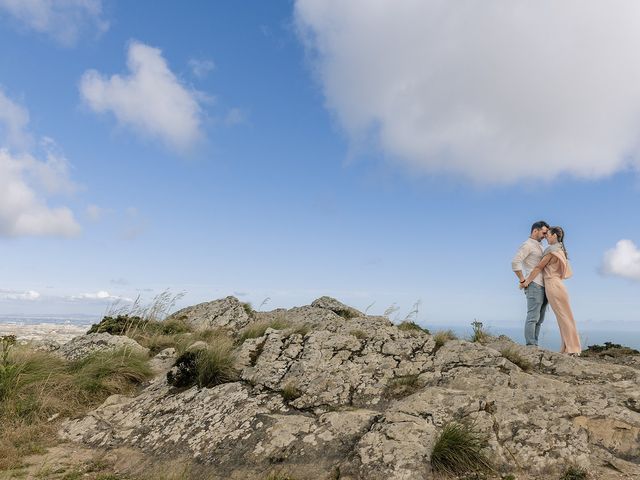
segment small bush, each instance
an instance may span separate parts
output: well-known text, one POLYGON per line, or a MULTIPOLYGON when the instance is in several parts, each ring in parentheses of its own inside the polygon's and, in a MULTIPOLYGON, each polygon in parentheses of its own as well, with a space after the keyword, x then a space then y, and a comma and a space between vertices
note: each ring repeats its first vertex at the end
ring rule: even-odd
POLYGON ((239 339, 239 343, 243 343, 245 340, 253 338, 258 338, 263 336, 268 328, 271 328, 277 330, 282 330, 288 327, 290 325, 287 321, 279 319, 275 319, 273 320, 256 322, 247 326, 240 331, 239 339))
POLYGON ((400 330, 407 331, 417 331, 422 332, 428 334, 430 333, 429 330, 420 326, 416 323, 412 321, 408 321, 406 320, 397 325, 400 330))
POLYGON ((337 309, 333 311, 339 316, 347 320, 358 317, 358 314, 353 311, 349 309, 337 309))
POLYGON ((574 466, 569 466, 564 472, 560 478, 560 480, 585 480, 588 478, 588 474, 586 470, 580 467, 574 466))
POLYGON ((199 388, 208 388, 216 385, 233 381, 237 378, 237 372, 234 367, 235 357, 231 340, 227 338, 219 337, 209 347, 194 351, 188 350, 177 358, 173 368, 167 373, 167 380, 169 384, 177 388, 188 388, 196 384, 199 388))
POLYGON ((483 343, 489 340, 490 336, 484 328, 483 323, 475 320, 471 324, 473 328, 473 333, 469 340, 472 342, 483 343))
POLYGON ((352 330, 348 333, 351 335, 357 338, 357 339, 362 340, 367 338, 367 333, 362 330, 352 330))
POLYGON ((394 378, 390 381, 385 390, 385 394, 387 397, 396 398, 404 397, 414 393, 422 388, 422 384, 420 383, 418 374, 413 374, 394 378))
POLYGON ((302 324, 291 328, 289 332, 290 335, 297 334, 298 334, 304 337, 305 336, 311 331, 311 329, 310 325, 306 324, 302 324))
POLYGON ((532 370, 533 366, 530 362, 519 354, 516 350, 511 347, 501 350, 500 352, 502 356, 519 367, 526 372, 532 370))
POLYGON ((434 472, 455 476, 476 472, 482 472, 492 470, 491 463, 485 453, 488 444, 486 436, 476 431, 471 426, 450 421, 443 429, 433 447, 431 458, 431 464, 434 472))
POLYGON ((172 335, 190 332, 193 330, 183 319, 169 319, 164 321, 160 322, 160 332, 165 335, 172 335))
POLYGON ((246 302, 241 303, 241 304, 245 312, 249 317, 253 317, 255 314, 255 312, 251 304, 252 303, 246 302))
POLYGON ((631 355, 640 355, 640 351, 622 345, 609 342, 605 342, 604 345, 590 345, 587 349, 583 350, 582 355, 596 357, 606 356, 617 357, 631 355))
POLYGON ((125 314, 123 315, 118 315, 114 317, 110 316, 106 316, 97 324, 93 324, 86 334, 97 333, 108 333, 112 335, 126 335, 130 332, 137 330, 144 330, 150 322, 138 316, 130 316, 125 314))
POLYGON ((291 383, 287 383, 282 389, 281 394, 284 400, 288 402, 296 399, 300 397, 302 393, 295 385, 291 383))
POLYGON ((444 331, 439 331, 434 334, 435 347, 435 351, 439 350, 443 346, 450 340, 455 340, 458 338, 452 330, 442 330, 444 331))

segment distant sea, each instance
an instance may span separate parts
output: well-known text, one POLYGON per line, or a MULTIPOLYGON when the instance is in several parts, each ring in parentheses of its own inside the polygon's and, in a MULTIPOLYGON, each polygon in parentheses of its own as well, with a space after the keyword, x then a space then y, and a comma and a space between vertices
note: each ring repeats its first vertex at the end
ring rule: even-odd
MULTIPOLYGON (((578 326, 579 334, 583 349, 587 348, 589 345, 600 344, 607 342, 617 343, 625 346, 640 350, 640 330, 622 330, 622 331, 599 329, 582 329, 578 326)), ((549 322, 545 322, 542 327, 539 340, 540 346, 546 349, 554 351, 559 351, 561 342, 558 328, 554 318, 549 322)), ((495 326, 487 325, 485 329, 492 335, 506 335, 517 343, 524 343, 524 324, 522 327, 504 326, 495 326)), ((451 329, 461 338, 469 337, 473 331, 471 325, 467 326, 462 326, 426 325, 432 331, 451 329)))
MULTIPOLYGON (((46 315, 0 315, 0 325, 30 326, 43 324, 64 325, 89 328, 92 324, 100 322, 102 315, 46 315)), ((640 350, 640 330, 625 330, 621 331, 600 329, 587 329, 581 330, 579 327, 579 334, 584 348, 594 344, 602 344, 607 341, 623 345, 640 350)), ((558 328, 555 319, 543 324, 540 337, 540 346, 549 350, 558 351, 560 347, 560 338, 558 328)), ((486 330, 493 335, 506 335, 516 342, 523 343, 523 327, 486 325, 486 330)), ((472 325, 439 325, 425 324, 432 331, 452 329, 460 338, 466 338, 472 334, 472 325)))

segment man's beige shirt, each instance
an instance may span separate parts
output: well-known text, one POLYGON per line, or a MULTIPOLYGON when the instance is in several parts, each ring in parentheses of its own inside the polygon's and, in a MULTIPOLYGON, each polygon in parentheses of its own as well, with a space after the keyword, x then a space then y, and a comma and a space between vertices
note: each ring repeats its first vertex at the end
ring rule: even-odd
MULTIPOLYGON (((540 262, 543 256, 543 249, 541 243, 529 237, 521 246, 512 260, 512 271, 522 271, 526 279, 529 274, 540 262)), ((542 273, 539 273, 532 281, 543 287, 544 287, 544 282, 542 273)))

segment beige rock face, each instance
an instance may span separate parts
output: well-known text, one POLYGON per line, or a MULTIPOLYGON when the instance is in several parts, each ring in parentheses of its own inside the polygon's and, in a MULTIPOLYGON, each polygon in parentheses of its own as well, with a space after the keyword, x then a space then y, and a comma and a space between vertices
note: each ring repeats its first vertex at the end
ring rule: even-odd
POLYGON ((493 339, 486 345, 455 340, 437 349, 433 337, 420 331, 401 331, 384 317, 336 315, 333 302, 323 302, 328 308, 313 306, 262 313, 247 321, 237 309, 238 319, 228 318, 225 323, 238 327, 276 315, 296 324, 312 325, 309 333, 268 329, 263 337, 246 340, 239 348, 238 359, 241 381, 209 388, 172 393, 163 377, 158 377, 136 398, 114 396, 85 418, 68 421, 60 433, 63 438, 96 446, 133 447, 161 456, 187 455, 202 463, 212 465, 220 479, 264 479, 275 466, 297 479, 419 480, 434 478, 430 464, 432 447, 444 425, 452 420, 472 423, 489 437, 489 457, 495 462, 496 474, 513 473, 519 480, 556 478, 568 464, 583 465, 598 479, 640 479, 640 414, 635 406, 640 402, 639 371, 635 367, 599 363, 517 345, 505 338, 493 339), (393 396, 391 387, 400 379, 411 379, 415 387, 403 396, 393 396), (533 367, 527 372, 501 354, 506 348, 520 356, 510 358, 523 366, 525 361, 533 367))
POLYGON ((170 316, 165 320, 178 319, 183 320, 193 328, 199 330, 212 329, 222 327, 226 327, 237 330, 248 324, 251 320, 249 315, 245 310, 242 303, 236 297, 230 296, 225 298, 188 307, 180 310, 170 316))
POLYGON ((135 341, 125 336, 116 336, 105 333, 93 333, 76 337, 61 346, 56 352, 68 360, 74 360, 82 358, 97 352, 104 351, 124 349, 144 355, 148 353, 148 349, 140 345, 135 341))

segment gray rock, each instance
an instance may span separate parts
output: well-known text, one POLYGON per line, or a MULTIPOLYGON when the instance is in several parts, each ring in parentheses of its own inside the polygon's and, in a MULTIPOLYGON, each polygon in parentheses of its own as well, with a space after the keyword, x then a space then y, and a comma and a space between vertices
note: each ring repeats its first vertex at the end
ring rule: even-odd
POLYGON ((230 295, 226 298, 199 304, 182 309, 169 316, 166 320, 175 319, 183 320, 189 326, 197 330, 213 329, 222 327, 229 328, 236 331, 247 325, 252 319, 241 302, 236 298, 230 295))
POLYGON ((139 354, 148 355, 148 349, 140 345, 134 340, 125 336, 114 336, 107 333, 93 333, 74 338, 60 347, 56 352, 68 360, 75 360, 83 358, 97 352, 117 350, 122 349, 139 354))
MULTIPOLYGON (((451 421, 469 423, 488 437, 488 454, 498 472, 513 473, 519 480, 557 478, 568 464, 583 465, 596 479, 640 478, 640 374, 638 368, 591 361, 518 345, 504 337, 491 339, 487 345, 454 340, 437 349, 432 336, 420 331, 401 331, 384 317, 363 316, 341 317, 332 310, 314 305, 282 311, 257 313, 257 319, 284 318, 293 325, 311 325, 309 332, 296 333, 296 329, 267 329, 262 337, 245 340, 238 348, 237 364, 242 381, 172 394, 163 377, 156 378, 137 398, 114 397, 85 417, 65 422, 61 437, 95 446, 131 446, 159 456, 188 456, 201 463, 214 466, 214 478, 259 480, 276 465, 296 479, 340 478, 344 480, 403 480, 435 478, 430 466, 431 450, 444 426, 451 421), (399 381, 411 388, 393 390, 399 381)), ((243 322, 230 322, 239 329, 243 322)))
POLYGON ((166 348, 153 357, 149 362, 150 365, 155 375, 163 375, 167 373, 172 367, 177 357, 175 348, 166 348))
POLYGON ((331 297, 323 296, 313 301, 311 305, 313 307, 326 309, 332 311, 338 315, 342 317, 347 318, 363 317, 365 315, 356 309, 346 305, 331 297))

